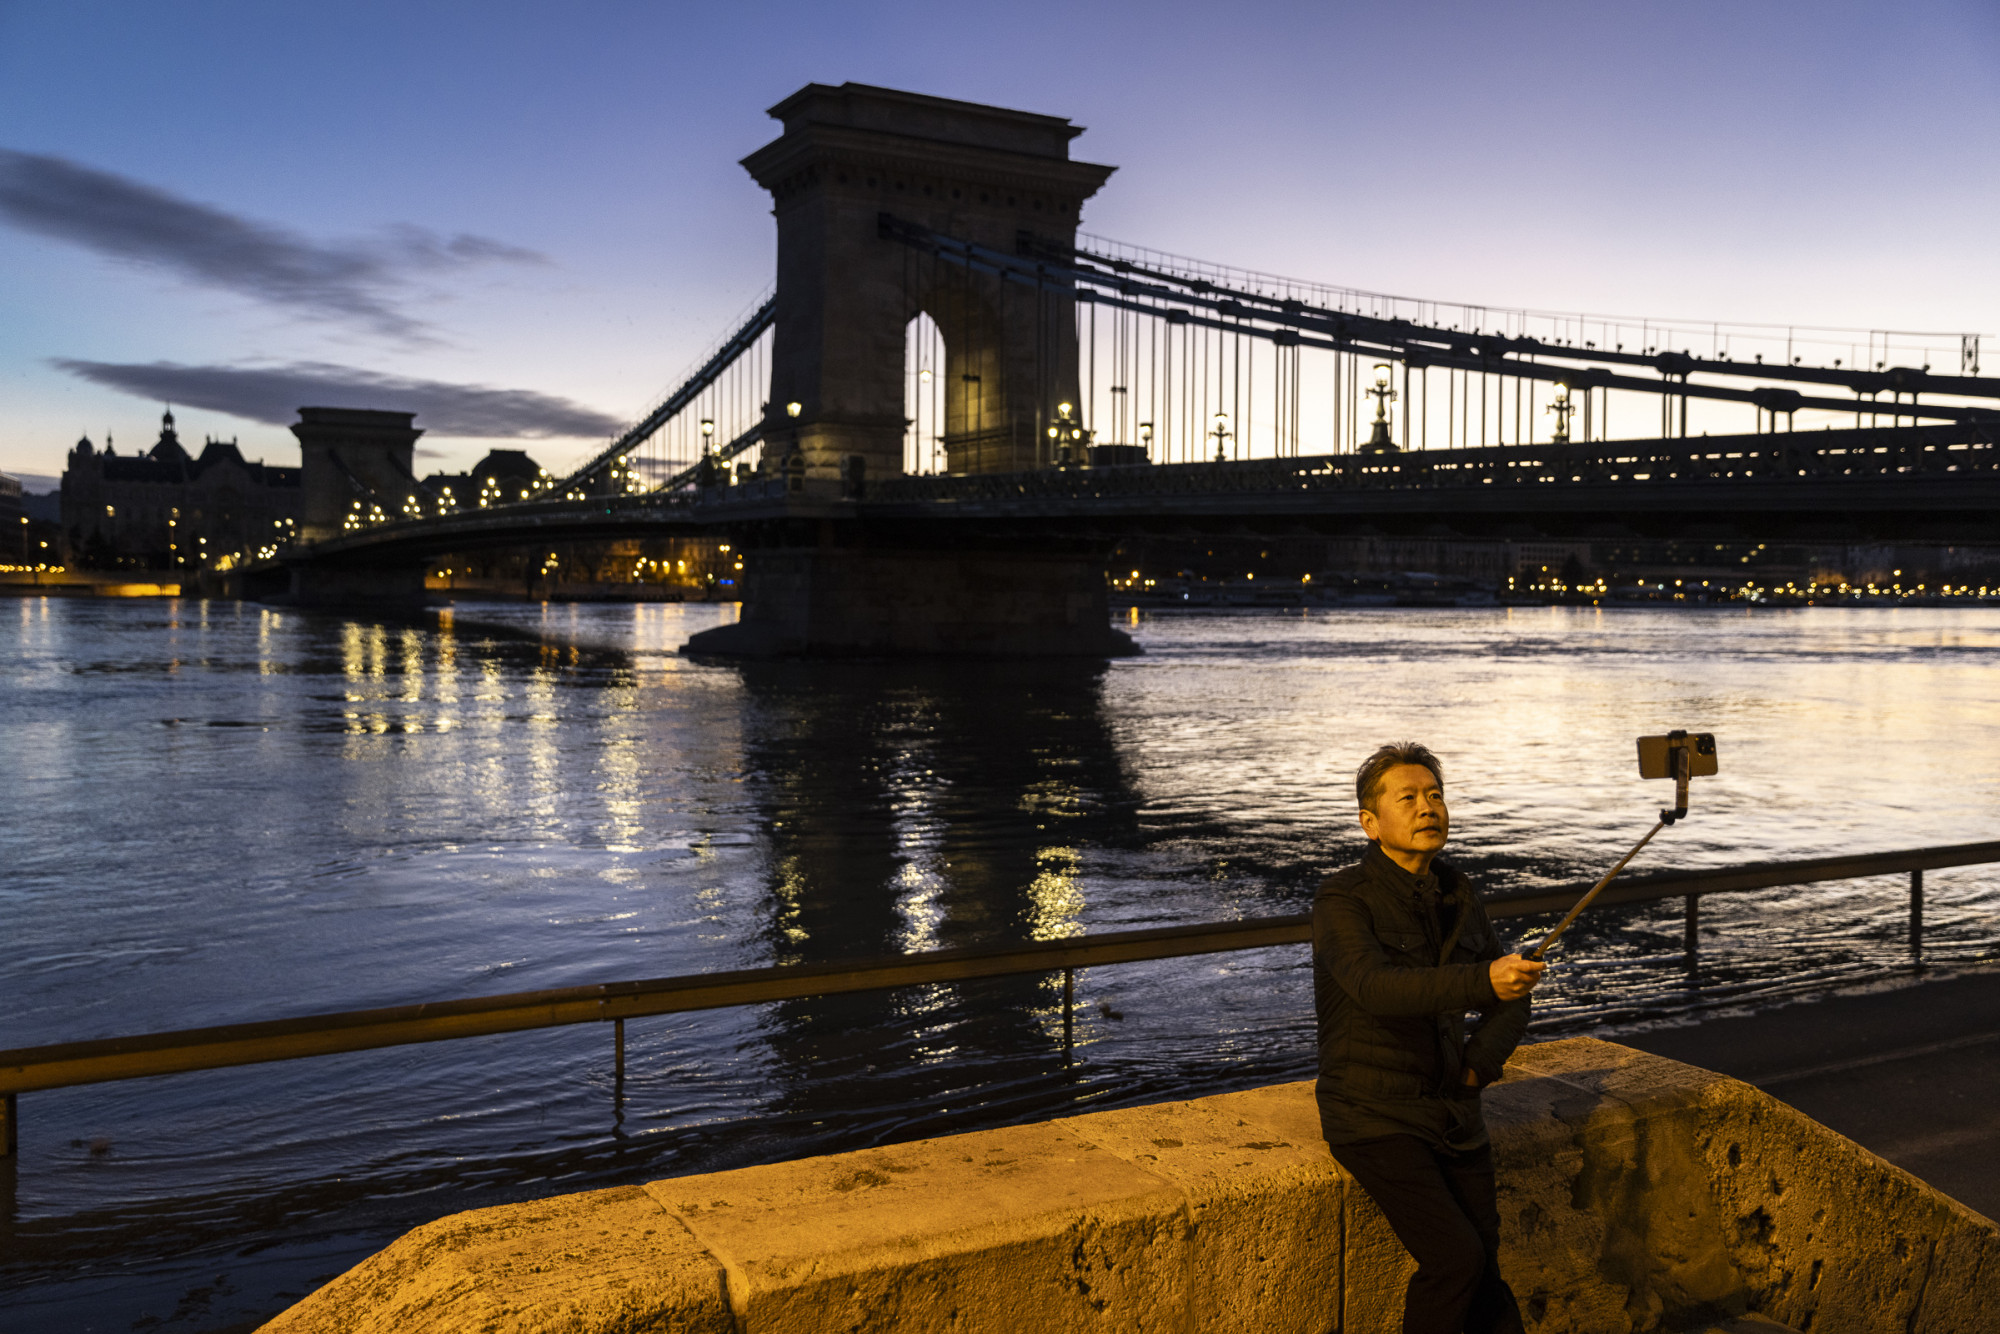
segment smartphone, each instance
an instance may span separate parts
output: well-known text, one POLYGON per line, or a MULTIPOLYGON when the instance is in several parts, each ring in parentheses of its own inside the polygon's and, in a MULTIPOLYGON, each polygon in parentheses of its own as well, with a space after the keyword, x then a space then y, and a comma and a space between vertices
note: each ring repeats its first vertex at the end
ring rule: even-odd
POLYGON ((1678 749, 1686 751, 1688 756, 1688 773, 1689 777, 1714 775, 1719 771, 1715 740, 1712 733, 1690 733, 1677 731, 1665 735, 1641 737, 1637 742, 1640 776, 1644 779, 1670 779, 1674 777, 1673 752, 1678 749))

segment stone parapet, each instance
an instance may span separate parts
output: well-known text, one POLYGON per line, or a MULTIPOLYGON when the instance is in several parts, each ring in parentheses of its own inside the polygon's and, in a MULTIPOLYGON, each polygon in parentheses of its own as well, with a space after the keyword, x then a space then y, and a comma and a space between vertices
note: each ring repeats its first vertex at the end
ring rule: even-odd
MULTIPOLYGON (((416 1230, 269 1323, 268 1334, 372 1334, 376 1331, 1041 1331, 1394 1331, 1410 1262, 1370 1201, 1333 1162, 1320 1138, 1310 1083, 1297 1083, 457 1214, 416 1230)), ((1500 1172, 1504 1265, 1536 1334, 1627 1334, 1654 1330, 1985 1331, 2000 1308, 2000 1227, 1749 1085, 1591 1038, 1525 1047, 1486 1098, 1500 1172)))

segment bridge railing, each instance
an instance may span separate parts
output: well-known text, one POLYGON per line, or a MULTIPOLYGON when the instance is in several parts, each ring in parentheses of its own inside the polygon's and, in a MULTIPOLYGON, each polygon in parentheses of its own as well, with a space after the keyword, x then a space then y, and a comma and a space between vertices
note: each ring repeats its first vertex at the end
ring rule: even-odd
MULTIPOLYGON (((581 986, 66 1043, 0 1051, 0 1146, 11 1156, 17 1143, 19 1093, 589 1022, 613 1023, 616 1082, 623 1090, 625 1021, 631 1018, 1010 975, 1062 974, 1064 1045, 1074 1042, 1074 972, 1080 968, 1305 943, 1312 937, 1309 913, 1231 922, 1088 934, 1057 940, 921 952, 885 958, 753 969, 581 986)), ((1909 876, 1909 943, 1913 963, 1922 964, 1924 871, 2000 862, 2000 841, 1643 875, 1613 885, 1595 907, 1679 898, 1684 899, 1684 950, 1690 968, 1698 957, 1699 901, 1707 895, 1897 874, 1909 876)), ((1573 886, 1488 897, 1488 914, 1509 918, 1562 912, 1583 892, 1573 886)))
POLYGON ((1945 426, 1885 427, 1559 445, 1490 446, 1384 454, 1346 454, 1209 463, 1165 464, 950 476, 904 476, 870 484, 868 499, 889 502, 1133 496, 1200 492, 1466 488, 1555 483, 1635 484, 1740 480, 1861 479, 1893 476, 2000 477, 2000 451, 1992 428, 1982 423, 1945 426))

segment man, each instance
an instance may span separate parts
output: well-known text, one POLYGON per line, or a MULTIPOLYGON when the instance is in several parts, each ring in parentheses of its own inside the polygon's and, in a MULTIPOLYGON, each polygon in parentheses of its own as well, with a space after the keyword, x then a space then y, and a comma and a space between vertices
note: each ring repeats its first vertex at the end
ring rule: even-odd
POLYGON ((1479 1089, 1497 1079, 1526 1027, 1529 994, 1545 966, 1516 954, 1502 955, 1488 917, 1465 877, 1438 857, 1450 831, 1440 762, 1425 746, 1409 743, 1381 747, 1358 769, 1359 822, 1372 843, 1360 863, 1324 879, 1314 904, 1314 969, 1319 1048, 1317 1094, 1323 1131, 1335 1159, 1367 1190, 1419 1267, 1405 1292, 1404 1334, 1514 1334, 1523 1328, 1515 1298, 1499 1273, 1495 1171, 1479 1104, 1479 1089), (1468 1030, 1466 1012, 1479 1011, 1482 1019, 1468 1030))

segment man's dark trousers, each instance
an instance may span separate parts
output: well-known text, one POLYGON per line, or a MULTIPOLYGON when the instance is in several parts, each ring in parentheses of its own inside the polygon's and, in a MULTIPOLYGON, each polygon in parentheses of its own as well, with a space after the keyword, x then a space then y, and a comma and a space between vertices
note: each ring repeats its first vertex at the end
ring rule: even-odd
POLYGON ((1332 1155, 1380 1206, 1393 1231, 1420 1266, 1406 1289, 1403 1334, 1518 1334, 1524 1327, 1514 1295, 1501 1277, 1498 1262, 1499 1227, 1494 1168, 1490 1144, 1460 1154, 1432 1147, 1416 1136, 1399 1134, 1332 1146, 1332 1155))

